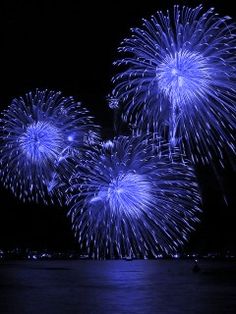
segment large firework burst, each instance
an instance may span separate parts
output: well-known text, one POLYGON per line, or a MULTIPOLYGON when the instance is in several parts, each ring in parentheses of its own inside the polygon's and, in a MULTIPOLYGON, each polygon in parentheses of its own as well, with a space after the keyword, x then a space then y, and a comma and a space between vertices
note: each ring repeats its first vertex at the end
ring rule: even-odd
POLYGON ((109 257, 130 255, 143 256, 150 254, 157 255, 159 251, 172 252, 186 240, 189 233, 198 219, 200 199, 198 188, 193 170, 189 164, 169 160, 169 149, 157 148, 149 139, 121 137, 121 136, 87 152, 87 160, 83 165, 78 167, 77 173, 73 175, 70 181, 71 186, 68 192, 70 209, 69 214, 72 220, 74 230, 81 247, 85 251, 93 257, 109 257))
POLYGON ((31 92, 22 97, 13 100, 9 107, 3 112, 1 120, 1 136, 0 159, 1 166, 0 171, 1 179, 6 187, 10 188, 16 196, 20 197, 23 201, 28 200, 37 201, 42 200, 47 202, 45 195, 54 191, 59 191, 54 187, 61 184, 60 180, 71 173, 73 166, 71 162, 75 153, 77 154, 91 141, 96 140, 96 128, 92 122, 90 117, 86 109, 82 108, 80 103, 76 102, 72 97, 65 98, 58 92, 43 90, 36 90, 35 94, 31 92))
POLYGON ((235 25, 230 21, 230 17, 219 17, 212 8, 202 14, 202 5, 193 8, 175 6, 173 12, 162 13, 158 12, 148 20, 144 19, 142 28, 133 28, 131 37, 123 41, 119 51, 124 54, 124 58, 114 63, 123 68, 113 79, 115 86, 113 91, 120 103, 124 104, 124 119, 132 121, 140 128, 150 128, 159 135, 167 134, 168 140, 172 146, 180 145, 183 150, 188 152, 194 162, 209 163, 215 153, 222 163, 223 158, 221 153, 225 150, 235 153, 235 142, 233 133, 236 123, 236 111, 235 107, 236 91, 236 55, 235 25))

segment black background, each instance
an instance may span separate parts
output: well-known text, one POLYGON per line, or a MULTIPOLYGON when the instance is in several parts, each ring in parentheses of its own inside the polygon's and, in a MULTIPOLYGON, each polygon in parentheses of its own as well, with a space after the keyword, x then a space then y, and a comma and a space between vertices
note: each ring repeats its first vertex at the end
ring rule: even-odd
MULTIPOLYGON (((60 90, 67 96, 72 95, 86 106, 95 117, 97 123, 101 124, 105 132, 109 133, 113 123, 111 110, 106 106, 106 96, 109 92, 111 87, 110 81, 113 71, 112 62, 118 57, 117 48, 121 40, 129 34, 129 27, 141 26, 141 18, 149 16, 159 10, 170 8, 176 3, 172 1, 66 1, 61 1, 39 1, 1 1, 0 7, 1 21, 0 35, 1 45, 0 73, 1 77, 0 100, 1 110, 7 107, 12 98, 20 96, 37 87, 51 89, 60 90)), ((19 201, 9 192, 1 187, 0 200, 0 248, 20 247, 43 248, 68 249, 77 247, 71 229, 69 220, 66 216, 66 208, 50 207, 32 204, 24 204, 19 201)), ((186 248, 191 250, 216 251, 236 250, 236 214, 235 181, 236 177, 229 165, 219 173, 228 199, 228 206, 224 203, 219 185, 209 167, 198 167, 197 171, 203 198, 203 209, 202 220, 186 248)), ((213 6, 220 15, 230 15, 236 20, 235 12, 231 1, 203 1, 206 9, 213 6)), ((178 1, 179 4, 198 5, 199 1, 178 1)))

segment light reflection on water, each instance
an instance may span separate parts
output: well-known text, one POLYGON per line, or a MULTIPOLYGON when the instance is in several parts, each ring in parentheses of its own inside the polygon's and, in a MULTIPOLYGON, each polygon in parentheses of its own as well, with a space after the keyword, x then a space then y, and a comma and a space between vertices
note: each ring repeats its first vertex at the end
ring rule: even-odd
POLYGON ((123 261, 36 261, 16 262, 0 265, 0 313, 21 314, 47 313, 51 314, 58 313, 83 313, 87 314, 130 313, 150 314, 154 313, 181 314, 187 313, 200 314, 210 313, 214 314, 231 313, 236 313, 236 266, 233 262, 229 263, 211 262, 201 262, 201 273, 192 273, 193 262, 189 261, 140 261, 131 262, 123 261))

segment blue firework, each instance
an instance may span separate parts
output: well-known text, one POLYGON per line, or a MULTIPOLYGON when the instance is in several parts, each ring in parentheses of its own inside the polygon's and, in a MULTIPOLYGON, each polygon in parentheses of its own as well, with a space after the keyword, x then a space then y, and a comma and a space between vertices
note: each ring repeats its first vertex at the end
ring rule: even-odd
POLYGON ((124 119, 134 122, 135 127, 151 129, 159 135, 165 135, 172 146, 180 145, 181 149, 188 152, 194 162, 209 163, 215 153, 222 163, 222 152, 228 150, 228 154, 235 153, 235 143, 234 136, 236 116, 235 102, 236 96, 236 55, 235 24, 230 21, 230 17, 219 17, 212 8, 204 13, 201 5, 193 9, 186 7, 175 6, 173 11, 165 13, 158 12, 148 20, 144 19, 142 28, 133 28, 131 37, 124 40, 119 50, 125 57, 114 64, 118 66, 122 66, 122 70, 113 78, 114 86, 113 93, 124 106, 124 119))
POLYGON ((16 196, 20 197, 23 201, 27 200, 36 201, 42 200, 47 203, 47 194, 64 192, 58 189, 64 179, 72 173, 73 167, 73 159, 74 155, 80 154, 87 146, 97 141, 98 137, 97 132, 97 128, 93 123, 86 109, 82 108, 80 103, 76 102, 72 97, 63 97, 60 92, 41 90, 36 90, 35 94, 31 92, 22 97, 13 100, 9 107, 3 113, 1 119, 1 136, 0 159, 1 167, 0 171, 1 179, 6 187, 11 189, 16 196))
POLYGON ((70 180, 71 185, 68 191, 70 209, 69 214, 72 220, 74 230, 82 250, 86 252, 95 258, 133 255, 140 256, 151 254, 155 256, 161 251, 170 252, 176 250, 187 238, 198 218, 200 199, 198 188, 193 170, 189 164, 178 161, 170 160, 168 148, 153 145, 150 139, 124 137, 120 136, 99 146, 87 152, 86 162, 79 166, 77 171, 70 180))

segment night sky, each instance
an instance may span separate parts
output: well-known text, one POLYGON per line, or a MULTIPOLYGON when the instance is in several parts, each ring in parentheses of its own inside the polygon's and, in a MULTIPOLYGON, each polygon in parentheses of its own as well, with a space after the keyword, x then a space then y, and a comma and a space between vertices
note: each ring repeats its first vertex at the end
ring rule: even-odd
MULTIPOLYGON (((117 48, 121 40, 129 34, 129 27, 140 26, 142 16, 147 18, 158 10, 171 8, 176 1, 95 1, 65 1, 60 4, 58 1, 42 0, 40 1, 1 1, 0 7, 1 21, 0 33, 1 43, 1 87, 0 100, 1 110, 7 107, 12 98, 20 96, 35 88, 60 90, 67 96, 73 95, 86 106, 95 117, 96 122, 102 125, 106 138, 112 133, 112 113, 106 103, 106 96, 110 91, 111 86, 110 82, 113 72, 112 62, 118 57, 117 48)), ((26 204, 19 201, 8 191, 1 187, 0 194, 0 248, 17 247, 68 249, 77 248, 71 229, 69 220, 66 216, 67 208, 48 207, 32 203, 26 204)), ((224 251, 228 249, 236 250, 236 213, 235 182, 236 176, 230 165, 226 161, 226 169, 219 171, 228 201, 228 207, 223 200, 222 192, 216 179, 209 167, 197 167, 197 171, 203 199, 203 209, 202 220, 186 248, 190 250, 217 251, 224 251)), ((205 9, 214 6, 220 15, 230 15, 236 20, 236 14, 230 1, 204 1, 205 9)), ((178 1, 179 4, 198 5, 199 1, 178 1)))

